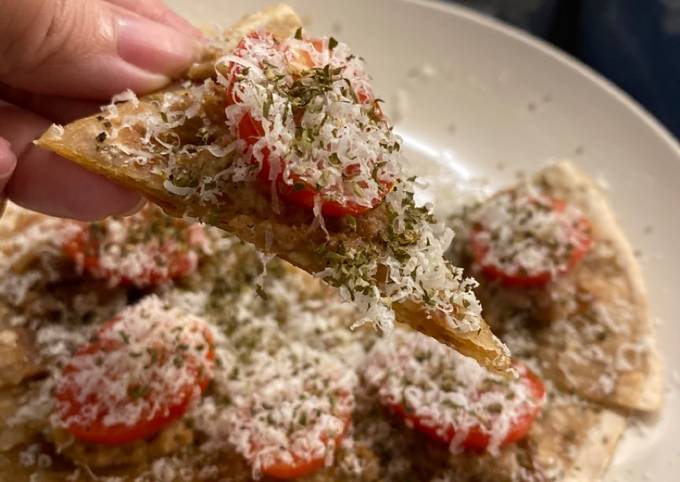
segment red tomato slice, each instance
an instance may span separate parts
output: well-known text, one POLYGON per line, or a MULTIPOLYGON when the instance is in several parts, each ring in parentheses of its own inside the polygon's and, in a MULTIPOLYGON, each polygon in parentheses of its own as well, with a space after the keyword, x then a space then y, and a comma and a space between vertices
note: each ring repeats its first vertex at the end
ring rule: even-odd
MULTIPOLYGON (((109 413, 105 400, 95 393, 88 395, 84 401, 79 395, 82 391, 77 381, 82 369, 82 361, 96 359, 99 355, 102 360, 118 350, 124 349, 126 345, 124 341, 101 336, 109 332, 115 331, 119 320, 115 318, 103 327, 96 339, 77 350, 70 362, 63 369, 64 383, 59 385, 55 394, 58 405, 58 413, 62 420, 67 422, 66 428, 77 438, 86 442, 109 445, 123 444, 146 438, 160 431, 171 422, 181 417, 186 411, 193 398, 196 389, 203 391, 210 381, 203 367, 212 365, 215 355, 211 336, 206 330, 202 331, 204 341, 206 348, 202 351, 203 361, 196 353, 188 351, 178 352, 162 345, 157 347, 157 364, 169 360, 175 364, 180 358, 190 381, 182 385, 173 393, 161 393, 150 389, 145 392, 142 386, 128 386, 129 398, 125 404, 132 404, 141 399, 147 402, 146 407, 153 405, 157 407, 152 416, 148 408, 141 411, 137 422, 129 425, 124 423, 106 424, 104 420, 109 413), (79 415, 94 410, 99 415, 93 420, 79 420, 79 415)), ((109 373, 105 370, 101 376, 114 380, 121 377, 120 373, 109 373)), ((116 407, 125 413, 126 405, 116 407)))
MULTIPOLYGON (((359 215, 377 206, 393 187, 393 183, 383 183, 378 196, 372 200, 370 206, 359 204, 351 201, 341 202, 325 198, 323 193, 317 191, 315 187, 301 179, 294 177, 292 185, 284 181, 281 174, 276 179, 275 184, 280 198, 292 204, 311 210, 315 208, 316 198, 321 196, 321 213, 327 217, 340 217, 348 215, 359 215)), ((237 136, 244 141, 249 150, 264 134, 264 129, 261 122, 253 118, 250 112, 245 112, 237 125, 237 136)), ((286 48, 285 52, 292 72, 300 73, 315 67, 313 58, 308 51, 303 48, 296 49, 286 48)), ((265 147, 262 152, 262 159, 260 171, 258 177, 264 189, 269 191, 272 187, 272 181, 270 177, 271 168, 268 151, 265 147)), ((234 51, 235 56, 245 54, 246 43, 247 39, 265 42, 269 44, 272 51, 279 48, 270 34, 266 33, 253 34, 242 40, 234 51)), ((233 93, 237 75, 243 67, 233 62, 229 67, 230 79, 227 89, 226 106, 233 105, 239 101, 238 96, 233 93)), ((373 94, 361 88, 356 93, 358 101, 363 104, 373 103, 376 116, 383 117, 379 104, 373 100, 373 94)), ((313 46, 316 51, 321 52, 328 48, 327 41, 320 39, 306 40, 313 46)), ((293 112, 293 118, 299 125, 302 112, 293 112)), ((282 174, 284 165, 279 170, 282 174)))
MULTIPOLYGON (((541 287, 551 282, 554 276, 550 270, 543 271, 532 274, 522 273, 517 271, 509 272, 503 268, 485 261, 490 248, 483 239, 484 226, 477 225, 472 230, 470 236, 470 248, 475 262, 479 265, 482 272, 489 280, 499 280, 504 286, 523 288, 541 287)), ((581 217, 576 224, 570 227, 574 244, 567 263, 557 274, 562 275, 572 270, 585 256, 592 245, 591 228, 590 223, 585 217, 581 217)), ((565 211, 566 205, 561 199, 551 199, 554 212, 559 214, 565 211)))
MULTIPOLYGON (((506 436, 502 442, 502 447, 523 439, 528 433, 534 420, 540 412, 545 393, 545 386, 539 377, 522 364, 515 363, 515 368, 520 372, 520 382, 527 387, 533 403, 520 406, 519 413, 515 414, 512 424, 506 436)), ((389 410, 412 426, 432 439, 450 445, 456 434, 457 428, 453 426, 443 427, 433 426, 413 413, 408 413, 401 404, 387 404, 389 410)), ((462 444, 465 449, 472 450, 483 450, 488 447, 490 440, 490 435, 479 426, 474 426, 469 431, 462 444)))
MULTIPOLYGON (((280 462, 272 464, 263 468, 264 474, 277 479, 287 480, 301 478, 312 474, 324 468, 325 466, 325 457, 309 459, 304 459, 297 457, 292 463, 286 463, 280 462)), ((334 446, 338 448, 346 434, 350 424, 351 419, 348 415, 345 421, 345 428, 341 434, 334 439, 334 446)))
POLYGON ((108 221, 103 221, 94 225, 81 224, 81 229, 74 232, 63 244, 64 253, 93 278, 107 280, 113 284, 131 285, 140 288, 159 286, 191 274, 196 268, 198 260, 197 247, 205 241, 205 233, 201 225, 186 226, 180 223, 173 223, 167 232, 162 232, 157 236, 138 236, 139 231, 147 231, 154 221, 141 213, 131 218, 125 218, 121 222, 128 232, 124 242, 116 241, 119 246, 126 245, 124 249, 105 262, 106 253, 103 251, 109 242, 107 231, 108 221))
POLYGON ((238 125, 238 135, 241 140, 245 141, 248 146, 251 147, 264 135, 264 130, 261 123, 253 118, 249 112, 246 112, 242 117, 238 125))
MULTIPOLYGON (((324 216, 329 217, 356 216, 376 207, 380 204, 385 195, 389 193, 394 185, 386 183, 380 191, 380 195, 372 200, 370 206, 362 205, 351 201, 345 202, 341 202, 330 200, 321 200, 321 212, 324 216)), ((280 182, 278 185, 278 191, 280 196, 291 203, 308 209, 313 210, 315 206, 316 198, 322 195, 311 186, 305 183, 299 182, 295 182, 292 186, 286 183, 280 182)))

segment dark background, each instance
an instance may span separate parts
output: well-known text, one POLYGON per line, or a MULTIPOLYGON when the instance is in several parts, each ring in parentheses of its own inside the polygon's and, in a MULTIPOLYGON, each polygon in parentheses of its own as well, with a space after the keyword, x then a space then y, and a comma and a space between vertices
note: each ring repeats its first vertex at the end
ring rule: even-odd
POLYGON ((591 66, 628 93, 661 121, 676 137, 680 140, 680 0, 451 0, 512 24, 545 39, 591 66))

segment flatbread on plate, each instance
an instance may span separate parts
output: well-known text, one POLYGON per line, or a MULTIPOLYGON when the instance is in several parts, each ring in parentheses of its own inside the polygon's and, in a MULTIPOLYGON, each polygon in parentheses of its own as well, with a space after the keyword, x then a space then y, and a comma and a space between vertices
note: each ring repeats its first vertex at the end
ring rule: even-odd
MULTIPOLYGON (((68 435, 49 429, 49 385, 44 377, 55 367, 50 351, 60 351, 57 345, 73 336, 88 339, 75 319, 83 317, 95 303, 98 312, 88 317, 96 328, 130 301, 115 287, 107 288, 81 275, 81 283, 59 291, 60 281, 46 285, 32 285, 25 298, 52 301, 28 310, 20 303, 9 306, 23 321, 12 326, 6 312, 2 319, 11 333, 22 332, 31 343, 10 343, 1 346, 5 370, 15 375, 0 388, 0 480, 55 482, 66 479, 85 482, 93 477, 119 477, 119 481, 219 480, 226 482, 247 482, 253 480, 251 468, 235 449, 205 453, 194 448, 199 435, 181 420, 149 439, 117 447, 75 442, 68 435), (50 307, 60 306, 61 315, 50 320, 44 318, 50 307), (210 477, 201 480, 197 475, 203 467, 210 467, 210 477), (181 479, 182 470, 192 473, 197 478, 181 479), (41 322, 32 327, 30 317, 43 317, 41 322), (67 303, 75 298, 81 299, 80 303, 67 303)), ((499 454, 451 454, 447 446, 435 443, 387 413, 367 384, 356 385, 353 425, 332 466, 302 480, 309 482, 345 481, 384 482, 423 480, 472 482, 600 481, 625 427, 625 417, 548 384, 549 399, 525 440, 501 449, 499 454)), ((186 280, 185 294, 178 297, 175 287, 161 294, 168 303, 201 309, 202 303, 209 307, 216 320, 246 353, 259 353, 268 346, 297 340, 345 361, 348 371, 358 370, 376 335, 367 330, 350 332, 345 325, 358 315, 352 306, 340 304, 335 293, 311 276, 282 263, 272 263, 269 276, 282 279, 269 288, 269 300, 259 300, 252 285, 260 265, 253 249, 232 240, 223 240, 225 247, 215 247, 208 262, 202 263, 195 279, 186 280), (230 328, 224 317, 247 312, 247 323, 230 328), (205 294, 211 299, 206 305, 205 294)), ((531 332, 506 326, 508 346, 531 366, 540 367, 550 354, 539 349, 531 332)), ((14 223, 22 225, 22 213, 49 228, 53 220, 18 210, 14 223)), ((220 425, 220 417, 212 413, 208 419, 211 425, 220 425)), ((10 234, 0 245, 0 249, 15 241, 10 234)), ((19 340, 12 335, 0 335, 1 340, 19 340)), ((46 250, 29 250, 35 257, 46 250)), ((50 263, 62 264, 54 258, 50 263)))
MULTIPOLYGON (((663 391, 662 371, 641 272, 632 250, 616 220, 606 198, 589 177, 568 161, 561 161, 545 168, 532 177, 528 183, 548 196, 560 199, 580 210, 589 220, 593 243, 585 257, 573 270, 542 288, 510 288, 498 282, 488 281, 471 260, 465 228, 457 229, 460 235, 454 253, 460 263, 468 265, 481 284, 478 292, 490 324, 509 345, 515 355, 525 353, 538 355, 544 375, 563 389, 613 408, 654 411, 661 407, 663 391), (520 336, 519 332, 528 332, 530 336, 520 336)), ((469 226, 473 223, 475 207, 456 223, 469 226)))

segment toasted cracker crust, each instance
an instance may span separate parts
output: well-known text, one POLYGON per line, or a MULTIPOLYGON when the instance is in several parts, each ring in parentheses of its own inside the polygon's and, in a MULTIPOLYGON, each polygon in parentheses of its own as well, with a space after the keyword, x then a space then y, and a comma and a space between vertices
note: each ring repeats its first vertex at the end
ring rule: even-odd
POLYGON ((602 410, 598 415, 577 450, 574 462, 565 474, 563 482, 597 482, 603 478, 615 453, 616 448, 626 428, 626 419, 618 413, 608 410, 602 410))
MULTIPOLYGON (((622 274, 628 287, 629 301, 634 314, 632 324, 638 340, 645 339, 651 346, 641 369, 623 372, 617 381, 614 392, 604 397, 595 397, 598 402, 611 406, 643 411, 654 411, 659 409, 663 400, 663 370, 654 335, 654 329, 649 312, 644 281, 640 267, 626 238, 607 200, 589 176, 584 173, 569 161, 560 161, 537 174, 536 178, 548 184, 548 189, 557 196, 575 203, 587 216, 591 221, 594 237, 608 240, 615 252, 618 263, 623 267, 622 274)), ((587 387, 580 385, 573 385, 556 369, 556 381, 564 388, 586 396, 587 387)), ((559 353, 553 353, 555 358, 559 357, 559 353)))

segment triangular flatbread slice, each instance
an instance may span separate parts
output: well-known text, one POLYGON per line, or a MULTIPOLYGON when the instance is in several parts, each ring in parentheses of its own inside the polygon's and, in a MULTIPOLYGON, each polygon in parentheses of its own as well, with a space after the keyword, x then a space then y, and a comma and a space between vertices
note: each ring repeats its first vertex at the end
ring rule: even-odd
MULTIPOLYGON (((225 34, 225 38, 208 51, 205 61, 192 67, 188 79, 165 90, 137 100, 131 92, 120 97, 100 114, 64 126, 52 126, 36 143, 93 171, 143 193, 172 216, 189 216, 221 228, 258 247, 324 279, 366 309, 367 319, 377 320, 380 328, 390 327, 392 320, 408 324, 499 372, 510 367, 507 349, 489 330, 472 290, 474 281, 462 278, 462 271, 446 263, 442 257, 451 233, 435 221, 428 209, 414 205, 413 181, 396 174, 382 200, 363 213, 324 218, 315 197, 313 210, 283 201, 242 172, 249 169, 234 133, 225 116, 226 101, 234 96, 225 78, 227 66, 238 60, 228 54, 248 31, 271 31, 280 42, 299 37, 300 20, 290 8, 279 4, 241 21, 225 34)), ((347 92, 336 83, 346 79, 327 81, 340 71, 319 67, 307 78, 313 87, 322 90, 331 87, 347 92)), ((375 100, 368 115, 385 128, 384 136, 393 136, 375 100)), ((396 156, 398 140, 393 144, 380 143, 380 156, 396 156)), ((330 38, 320 41, 333 53, 347 47, 330 38)), ((356 99, 369 94, 351 93, 360 110, 367 107, 356 99)), ((311 144, 306 128, 298 126, 295 135, 301 134, 311 144)), ((273 98, 260 109, 270 111, 278 98, 273 98)), ((264 156, 257 146, 252 147, 253 157, 264 156)), ((240 66, 240 76, 253 67, 240 66)), ((350 169, 361 164, 361 155, 356 164, 344 166, 350 169)), ((347 55, 347 62, 354 62, 356 57, 347 55)), ((272 122, 291 122, 284 117, 272 122)), ((363 181, 353 185, 361 191, 363 181)), ((335 104, 340 109, 348 102, 335 104)), ((337 155, 329 160, 340 162, 337 155)))
MULTIPOLYGON (((458 230, 457 248, 462 254, 454 261, 471 266, 471 271, 481 283, 478 293, 485 307, 485 315, 492 327, 510 347, 515 355, 537 356, 544 375, 565 390, 611 407, 655 412, 662 404, 663 386, 662 367, 658 353, 643 280, 637 261, 604 195, 591 179, 570 162, 562 161, 544 168, 528 181, 532 188, 552 198, 559 199, 576 208, 589 220, 592 244, 584 259, 571 271, 543 288, 517 288, 490 281, 477 272, 478 267, 472 262, 464 227, 458 230)), ((475 217, 474 207, 468 217, 461 225, 473 226, 475 217)))
POLYGON ((539 173, 535 182, 542 184, 549 193, 573 203, 590 218, 594 241, 593 248, 582 264, 565 283, 576 288, 576 295, 588 295, 588 310, 573 312, 555 310, 553 323, 536 334, 546 374, 566 389, 608 405, 643 411, 655 411, 661 406, 663 393, 663 376, 641 271, 632 249, 619 226, 607 200, 591 179, 569 162, 560 162, 539 173))

